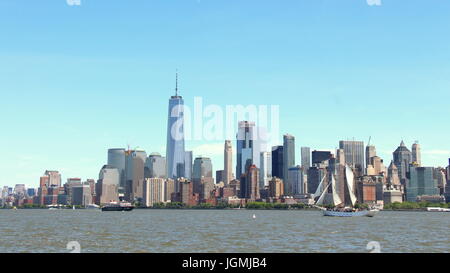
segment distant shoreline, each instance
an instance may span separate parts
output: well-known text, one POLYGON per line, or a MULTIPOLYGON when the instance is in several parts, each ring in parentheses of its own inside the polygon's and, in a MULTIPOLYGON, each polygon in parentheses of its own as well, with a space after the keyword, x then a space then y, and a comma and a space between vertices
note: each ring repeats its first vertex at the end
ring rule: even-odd
MULTIPOLYGON (((145 209, 184 210, 262 210, 286 210, 288 211, 295 210, 316 211, 320 209, 313 205, 300 203, 293 204, 279 203, 271 203, 261 202, 249 202, 243 206, 234 204, 220 203, 214 205, 207 203, 203 203, 196 205, 189 205, 180 202, 158 203, 152 204, 152 207, 148 207, 142 206, 142 203, 134 203, 135 208, 140 210, 145 209)), ((450 203, 437 203, 421 202, 419 203, 406 201, 401 203, 397 202, 384 205, 383 211, 427 211, 427 207, 445 208, 450 208, 450 203)), ((46 209, 53 208, 62 210, 66 209, 70 210, 75 209, 91 209, 93 208, 88 208, 78 205, 70 205, 52 206, 48 207, 43 205, 32 204, 28 204, 18 207, 1 207, 0 209, 46 209)), ((360 209, 368 209, 370 205, 364 204, 357 204, 353 208, 360 209)), ((331 205, 325 205, 324 208, 329 208, 334 207, 331 205)))
MULTIPOLYGON (((198 210, 196 211, 203 210, 219 210, 223 211, 224 210, 228 211, 235 210, 262 211, 320 211, 320 209, 314 208, 256 208, 243 208, 239 209, 227 208, 163 208, 141 207, 136 207, 135 210, 189 210, 193 211, 198 210)), ((430 212, 425 208, 418 209, 384 209, 380 211, 388 212, 430 212)), ((16 210, 50 210, 47 208, 20 208, 20 207, 16 210)), ((75 210, 93 210, 95 209, 77 208, 75 210)), ((0 210, 15 210, 12 208, 0 208, 0 210)), ((62 208, 56 210, 74 210, 71 208, 62 208)))

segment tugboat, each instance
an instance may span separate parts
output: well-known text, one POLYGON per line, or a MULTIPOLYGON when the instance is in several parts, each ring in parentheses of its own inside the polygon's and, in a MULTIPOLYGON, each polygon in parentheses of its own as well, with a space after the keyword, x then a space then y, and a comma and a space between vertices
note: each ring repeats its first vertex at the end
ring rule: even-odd
POLYGON ((103 211, 130 211, 134 209, 134 207, 131 203, 122 201, 120 202, 111 202, 100 209, 103 211))
POLYGON ((336 186, 336 182, 333 174, 331 172, 331 183, 323 190, 323 185, 324 177, 320 183, 314 197, 321 195, 320 196, 315 205, 315 207, 321 209, 324 216, 342 217, 365 216, 370 217, 374 217, 378 210, 376 209, 364 210, 354 209, 353 207, 355 204, 357 199, 353 192, 353 183, 354 178, 352 170, 346 165, 345 173, 347 182, 346 185, 348 189, 349 194, 352 207, 342 207, 343 202, 337 193, 336 186), (328 192, 328 189, 331 185, 334 207, 333 209, 329 209, 322 207, 325 196, 328 192))

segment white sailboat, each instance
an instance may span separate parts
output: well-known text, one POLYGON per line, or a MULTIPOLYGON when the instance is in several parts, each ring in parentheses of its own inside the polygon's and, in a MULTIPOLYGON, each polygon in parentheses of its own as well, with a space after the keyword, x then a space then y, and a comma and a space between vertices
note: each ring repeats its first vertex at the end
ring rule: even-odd
MULTIPOLYGON (((318 189, 314 195, 314 199, 318 195, 318 191, 321 191, 320 196, 315 205, 323 211, 323 215, 326 216, 343 217, 364 216, 373 217, 379 210, 366 210, 354 211, 350 208, 346 208, 338 210, 336 209, 340 204, 341 206, 343 202, 337 193, 335 177, 333 173, 331 176, 331 183, 323 190, 322 190, 324 178, 319 185, 318 189), (330 186, 332 190, 333 204, 336 208, 334 210, 329 210, 325 208, 321 207, 330 186)), ((353 171, 346 164, 345 174, 352 207, 354 206, 357 200, 356 196, 354 195, 353 184, 354 178, 353 171)))
POLYGON ((314 199, 319 196, 321 196, 321 194, 324 190, 323 185, 323 183, 326 177, 326 176, 325 174, 318 186, 316 191, 312 196, 313 200, 314 199))

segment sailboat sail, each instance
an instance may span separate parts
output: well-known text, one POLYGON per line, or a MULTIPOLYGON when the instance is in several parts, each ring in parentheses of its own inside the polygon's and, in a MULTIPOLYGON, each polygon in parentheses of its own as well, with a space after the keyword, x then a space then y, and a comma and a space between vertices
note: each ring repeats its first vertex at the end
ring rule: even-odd
POLYGON ((349 192, 350 198, 352 205, 353 206, 354 206, 357 200, 356 196, 355 196, 353 187, 354 183, 354 176, 353 172, 349 166, 347 164, 346 166, 346 170, 345 170, 347 185, 349 192))
POLYGON ((333 202, 335 206, 336 206, 342 203, 342 201, 337 193, 336 186, 336 182, 333 174, 332 176, 332 181, 331 185, 332 185, 333 202))
POLYGON ((326 194, 328 191, 328 189, 330 185, 329 183, 328 185, 322 193, 319 199, 317 200, 316 205, 322 205, 326 194))
POLYGON ((313 195, 312 198, 315 199, 316 197, 321 195, 323 191, 323 183, 326 177, 325 174, 318 186, 316 191, 313 195))

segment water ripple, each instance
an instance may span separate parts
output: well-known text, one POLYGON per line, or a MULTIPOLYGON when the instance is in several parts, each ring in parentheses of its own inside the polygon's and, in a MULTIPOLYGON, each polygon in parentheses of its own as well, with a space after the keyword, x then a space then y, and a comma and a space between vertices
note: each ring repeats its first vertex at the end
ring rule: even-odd
POLYGON ((132 252, 136 253, 155 252, 216 252, 237 253, 260 252, 278 253, 295 252, 367 252, 366 246, 369 241, 379 241, 382 252, 450 252, 449 226, 450 214, 442 213, 410 212, 382 212, 373 218, 360 217, 350 218, 323 217, 319 211, 299 211, 195 210, 137 210, 125 213, 115 212, 105 213, 89 210, 63 210, 59 211, 39 210, 0 210, 0 252, 70 252, 66 248, 68 241, 79 241, 82 252, 132 252), (253 214, 258 216, 253 220, 253 214))

